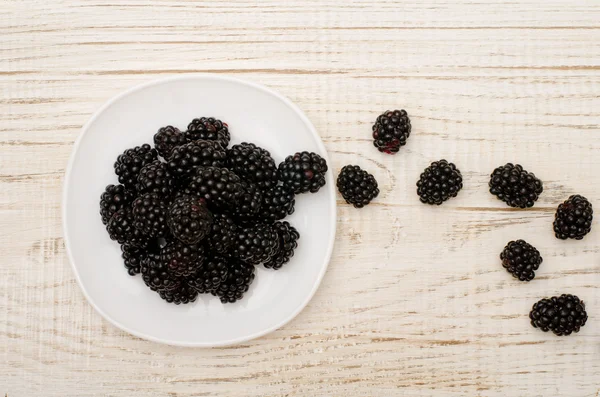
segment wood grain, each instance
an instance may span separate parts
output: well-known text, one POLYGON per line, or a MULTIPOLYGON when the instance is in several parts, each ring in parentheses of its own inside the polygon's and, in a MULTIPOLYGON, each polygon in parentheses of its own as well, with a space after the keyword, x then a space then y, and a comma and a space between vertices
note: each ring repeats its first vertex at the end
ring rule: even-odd
POLYGON ((141 0, 5 0, 0 8, 0 339, 0 392, 12 397, 47 396, 430 396, 600 396, 600 245, 598 229, 581 242, 559 242, 550 231, 555 206, 573 192, 596 200, 600 195, 600 96, 600 4, 593 1, 539 0, 512 1, 450 0, 400 1, 368 0, 155 1, 141 0), (127 335, 101 319, 83 298, 65 256, 60 221, 62 176, 74 141, 86 120, 106 99, 135 84, 163 75, 208 72, 238 76, 271 86, 296 102, 316 125, 331 155, 335 173, 346 163, 357 163, 375 174, 381 185, 381 195, 373 205, 359 211, 339 201, 339 229, 334 256, 322 286, 308 307, 288 326, 258 340, 225 349, 186 349, 159 345, 127 335), (560 293, 575 293, 587 302, 590 321, 578 335, 563 339, 531 329, 526 315, 537 298, 560 293), (544 179, 546 190, 535 208, 521 212, 505 207, 486 191, 487 178, 493 168, 508 161, 521 163, 544 179), (437 209, 418 203, 414 183, 428 162, 442 158, 455 162, 465 174, 465 188, 458 197, 437 209), (409 144, 395 157, 381 155, 370 145, 369 128, 381 110, 406 107, 414 125, 409 144), (539 248, 545 259, 536 279, 526 286, 512 279, 499 265, 498 254, 508 240, 524 237, 539 248))

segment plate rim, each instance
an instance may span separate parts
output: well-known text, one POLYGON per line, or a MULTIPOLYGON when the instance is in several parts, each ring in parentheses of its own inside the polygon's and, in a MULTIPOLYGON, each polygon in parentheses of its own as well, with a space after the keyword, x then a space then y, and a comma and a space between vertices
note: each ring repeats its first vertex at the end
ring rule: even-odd
POLYGON ((135 85, 118 94, 113 96, 94 112, 87 122, 83 125, 73 145, 64 175, 61 204, 62 232, 66 254, 80 289, 88 302, 105 320, 123 331, 142 339, 173 346, 192 347, 221 347, 235 345, 261 337, 283 327, 303 311, 314 296, 322 281, 330 263, 336 239, 337 225, 337 202, 330 160, 326 149, 320 136, 312 123, 301 109, 287 97, 264 85, 239 78, 209 73, 195 73, 184 75, 178 75, 155 79, 135 85), (332 236, 329 242, 323 264, 317 278, 310 292, 301 304, 289 315, 275 325, 249 335, 216 342, 181 341, 157 337, 131 329, 112 318, 97 305, 87 291, 76 268, 72 253, 67 224, 67 197, 72 169, 80 146, 90 127, 103 112, 121 99, 134 93, 152 86, 185 79, 201 79, 223 81, 247 86, 264 92, 278 99, 290 108, 299 116, 315 139, 318 149, 329 165, 329 172, 326 176, 327 182, 325 188, 329 190, 333 198, 330 202, 331 219, 330 232, 332 236))

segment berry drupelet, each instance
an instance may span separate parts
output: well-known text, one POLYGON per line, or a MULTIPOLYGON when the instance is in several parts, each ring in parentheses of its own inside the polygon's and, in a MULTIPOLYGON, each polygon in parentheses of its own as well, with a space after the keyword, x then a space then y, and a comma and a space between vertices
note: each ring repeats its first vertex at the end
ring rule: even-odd
POLYGON ((283 219, 287 216, 293 214, 295 209, 295 194, 293 188, 287 186, 279 185, 262 191, 262 202, 258 218, 270 222, 274 222, 283 219))
POLYGON ((519 164, 515 165, 508 163, 506 165, 496 168, 491 175, 489 184, 490 192, 511 207, 524 208, 532 207, 538 199, 543 190, 543 182, 535 176, 535 174, 528 172, 519 164))
POLYGON ((172 235, 180 241, 187 244, 195 244, 204 239, 210 231, 213 220, 211 213, 209 212, 203 199, 193 196, 184 195, 174 199, 168 210, 167 222, 172 235))
POLYGON ((569 238, 579 240, 583 239, 591 230, 593 218, 593 210, 592 205, 585 197, 578 195, 573 195, 558 207, 553 225, 556 238, 565 240, 569 238))
POLYGON ((160 254, 156 252, 148 252, 141 263, 141 272, 143 281, 148 287, 154 291, 172 290, 180 286, 181 280, 173 273, 169 269, 161 260, 160 254))
POLYGON ((326 182, 325 177, 328 167, 325 159, 315 153, 303 151, 287 157, 279 166, 278 171, 278 178, 285 185, 293 189, 296 194, 309 192, 314 193, 318 192, 320 188, 324 186, 326 182))
POLYGON ((227 150, 227 168, 237 174, 241 179, 253 182, 261 189, 266 189, 275 186, 277 182, 277 168, 275 162, 268 151, 253 144, 244 142, 233 146, 227 150))
POLYGON ((374 146, 381 152, 389 154, 396 154, 402 146, 406 145, 411 132, 411 125, 410 120, 405 110, 384 111, 378 118, 372 128, 372 134, 374 146))
POLYGON ((242 197, 244 190, 240 178, 228 169, 215 167, 202 167, 197 170, 196 174, 192 178, 187 189, 189 192, 205 199, 209 207, 219 209, 230 209, 234 207, 242 197))
POLYGON ((227 260, 221 257, 215 256, 215 257, 208 259, 198 268, 196 272, 187 278, 187 284, 200 293, 208 293, 214 291, 227 279, 229 266, 227 260))
POLYGON ((543 299, 534 304, 529 316, 533 327, 538 328, 545 332, 551 331, 558 336, 567 336, 574 332, 579 332, 580 328, 584 326, 588 318, 585 308, 585 304, 576 296, 568 294, 562 294, 564 295, 543 299))
POLYGON ((440 205, 451 198, 456 196, 463 186, 463 181, 461 173, 454 164, 444 160, 433 162, 423 171, 417 184, 417 192, 422 203, 434 205, 440 205))
POLYGON ((363 170, 359 166, 347 165, 342 168, 337 180, 337 188, 347 203, 352 205, 356 208, 361 208, 369 204, 372 200, 378 196, 379 192, 377 181, 375 180, 374 176, 363 170))
POLYGON ((538 250, 534 247, 523 240, 510 241, 499 256, 502 261, 502 266, 514 277, 522 281, 531 281, 535 276, 535 269, 537 271, 543 260, 538 250))
POLYGON ((207 237, 207 241, 206 245, 210 250, 211 252, 219 254, 227 254, 232 247, 237 237, 237 227, 233 219, 229 215, 222 213, 215 213, 213 216, 213 221, 210 232, 207 237))
POLYGON ((158 159, 157 151, 148 144, 145 144, 131 149, 124 150, 123 154, 119 155, 114 165, 115 172, 118 177, 119 183, 130 189, 134 189, 137 182, 137 178, 142 168, 146 165, 158 159))
POLYGON ((195 118, 188 126, 185 136, 188 141, 205 140, 216 141, 220 143, 223 148, 227 148, 230 141, 230 134, 228 129, 228 125, 220 120, 210 117, 195 118))
POLYGON ((141 169, 137 179, 137 190, 138 194, 151 193, 155 193, 164 198, 169 197, 173 191, 174 181, 165 163, 159 161, 155 161, 146 165, 141 169))
POLYGON ((231 259, 229 265, 228 273, 227 277, 212 294, 219 297, 222 303, 233 303, 243 298, 245 293, 247 292, 255 277, 255 266, 243 262, 235 259, 231 259))
POLYGON ((137 197, 133 202, 132 209, 134 225, 140 232, 149 237, 164 237, 167 233, 168 229, 166 221, 168 209, 167 205, 162 197, 155 193, 146 193, 137 197))
POLYGON ((174 148, 182 145, 186 143, 187 141, 183 133, 178 129, 172 126, 167 126, 159 129, 157 133, 154 136, 154 142, 155 148, 160 156, 164 158, 168 158, 171 152, 174 148))
POLYGON ((276 270, 280 269, 285 264, 293 257, 294 251, 298 245, 297 241, 300 237, 300 236, 297 230, 287 222, 277 222, 272 225, 278 237, 278 247, 276 250, 276 254, 268 261, 264 263, 264 267, 276 270))
POLYGON ((205 260, 205 250, 203 245, 189 245, 176 241, 172 241, 160 250, 160 258, 163 265, 169 272, 179 277, 185 277, 195 273, 205 260))
POLYGON ((167 166, 173 176, 180 180, 185 180, 193 176, 198 168, 210 166, 222 167, 225 165, 226 153, 225 149, 217 141, 210 141, 202 140, 200 141, 193 141, 177 147, 172 150, 170 155, 167 160, 167 166))
POLYGON ((103 224, 107 225, 112 215, 121 209, 130 205, 134 198, 134 193, 123 185, 113 185, 111 184, 106 187, 104 192, 101 194, 100 203, 100 212, 103 224))
POLYGON ((257 265, 261 263, 267 262, 276 254, 279 243, 279 239, 277 234, 271 225, 258 224, 251 227, 239 228, 234 248, 234 256, 250 264, 257 265))

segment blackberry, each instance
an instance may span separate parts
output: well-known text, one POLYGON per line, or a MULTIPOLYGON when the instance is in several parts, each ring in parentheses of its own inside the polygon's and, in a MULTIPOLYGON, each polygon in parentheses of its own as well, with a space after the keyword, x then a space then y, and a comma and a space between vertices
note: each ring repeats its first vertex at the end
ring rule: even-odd
POLYGON ((583 239, 591 230, 593 218, 593 211, 592 204, 584 197, 580 195, 573 195, 567 200, 558 206, 553 225, 556 237, 565 240, 569 238, 579 240, 583 239))
POLYGON ((202 264, 205 258, 204 246, 200 245, 189 245, 176 241, 172 241, 162 248, 160 255, 161 261, 167 270, 176 276, 184 277, 193 274, 202 264))
POLYGON ((461 173, 453 163, 449 163, 445 160, 441 160, 433 163, 423 171, 417 184, 417 192, 420 197, 420 202, 435 205, 439 205, 451 198, 456 196, 463 186, 463 181, 461 173))
POLYGON ((296 153, 292 156, 288 156, 279 166, 278 171, 278 178, 287 186, 292 188, 296 194, 308 192, 315 193, 326 184, 325 174, 328 169, 327 163, 322 157, 315 153, 310 153, 305 151, 296 153))
POLYGON ((193 141, 177 147, 172 150, 170 155, 167 159, 167 167, 175 178, 185 180, 194 175, 196 170, 201 167, 211 166, 222 167, 225 165, 226 151, 218 142, 202 140, 200 141, 193 141))
POLYGON ((168 303, 172 303, 177 305, 182 304, 186 304, 194 302, 198 296, 198 292, 186 283, 182 281, 179 286, 174 289, 170 290, 164 290, 158 291, 159 296, 168 303))
POLYGON ((228 303, 233 303, 243 298, 244 294, 247 292, 255 277, 255 268, 254 266, 232 258, 230 261, 227 278, 219 286, 215 291, 211 291, 213 295, 218 296, 223 304, 228 303))
POLYGON ((168 158, 171 152, 175 147, 180 146, 186 143, 187 141, 184 134, 180 130, 175 127, 171 126, 167 126, 159 129, 157 133, 154 136, 154 144, 158 154, 164 158, 168 158))
POLYGON ((374 146, 381 152, 388 154, 396 154, 402 146, 406 145, 411 132, 411 125, 410 120, 405 110, 384 111, 378 118, 372 128, 372 134, 374 146))
POLYGON ((237 235, 237 227, 232 218, 228 215, 215 213, 213 216, 213 221, 210 232, 207 237, 207 241, 206 245, 213 253, 224 254, 228 253, 232 247, 237 235))
POLYGON ((535 270, 537 270, 543 261, 539 251, 534 247, 523 240, 510 241, 499 256, 502 261, 502 266, 514 277, 522 281, 531 281, 535 276, 535 270))
POLYGON ((538 199, 543 190, 543 182, 532 173, 527 172, 521 165, 514 165, 508 162, 506 165, 496 168, 493 172, 489 183, 490 193, 494 195, 511 207, 526 208, 532 207, 538 199))
POLYGON ((269 261, 277 252, 279 240, 278 236, 274 229, 269 225, 257 224, 257 225, 240 229, 238 232, 234 248, 234 255, 243 261, 255 265, 269 261))
POLYGON ((186 244, 195 244, 202 240, 209 232, 213 221, 212 216, 207 208, 203 199, 197 197, 184 195, 174 199, 173 203, 169 206, 167 221, 169 228, 174 237, 186 244))
POLYGON ((238 201, 232 212, 233 217, 237 220, 239 224, 243 224, 256 223, 255 219, 261 207, 262 199, 262 194, 256 185, 251 182, 242 182, 243 189, 243 193, 241 197, 238 201))
POLYGON ((163 197, 169 197, 173 190, 174 182, 169 171, 165 163, 159 161, 155 161, 144 166, 140 171, 137 181, 137 190, 138 194, 149 193, 155 193, 163 197))
POLYGON ((293 214, 295 203, 295 194, 292 188, 288 186, 279 185, 262 191, 262 202, 258 218, 271 222, 283 219, 287 216, 293 214))
POLYGON ((137 182, 137 177, 143 166, 157 160, 158 156, 156 150, 152 148, 148 143, 134 148, 125 150, 123 154, 119 155, 114 165, 115 172, 118 177, 119 183, 130 189, 134 189, 137 182))
POLYGON ((195 176, 191 180, 187 188, 189 192, 205 199, 209 207, 221 209, 233 208, 243 195, 244 191, 239 177, 227 169, 215 167, 202 167, 197 171, 195 176))
POLYGON ((141 272, 141 264, 143 260, 146 255, 147 250, 136 246, 132 245, 126 243, 121 245, 122 254, 122 258, 124 261, 124 265, 129 275, 133 276, 141 272))
POLYGON ((103 224, 106 225, 114 213, 121 209, 130 205, 134 197, 134 193, 128 189, 123 185, 113 185, 111 184, 106 187, 104 192, 101 194, 100 203, 100 212, 103 224))
POLYGON ((146 193, 134 199, 132 209, 134 222, 134 226, 145 235, 151 237, 162 237, 166 235, 168 230, 166 223, 168 208, 163 199, 157 193, 146 193))
POLYGON ((161 256, 159 253, 150 251, 144 258, 141 263, 141 272, 143 281, 148 287, 154 291, 159 291, 172 290, 180 286, 181 280, 173 273, 169 269, 161 260, 161 256))
POLYGON ((227 124, 217 119, 210 117, 209 118, 203 117, 194 119, 188 126, 188 128, 185 134, 186 137, 189 141, 204 140, 218 141, 224 149, 227 147, 230 141, 230 135, 227 124))
POLYGON ((562 294, 564 295, 543 299, 534 304, 529 315, 531 321, 531 325, 535 328, 539 328, 545 332, 551 331, 558 336, 565 336, 569 335, 573 332, 579 332, 580 328, 584 326, 588 318, 585 308, 585 304, 576 296, 568 294, 562 294))
POLYGON ((107 230, 111 239, 116 241, 120 244, 128 244, 130 245, 144 248, 148 242, 148 238, 134 226, 134 219, 131 210, 128 208, 122 208, 113 215, 107 225, 107 230))
POLYGON ((208 293, 216 290, 220 285, 223 282, 227 279, 228 273, 228 265, 227 260, 221 257, 214 257, 210 259, 207 259, 199 269, 187 279, 187 284, 200 293, 208 293))
POLYGON ((298 247, 297 239, 301 238, 297 230, 287 222, 277 222, 271 227, 276 231, 278 238, 278 244, 277 252, 269 261, 264 263, 264 267, 276 270, 280 269, 283 265, 287 263, 294 254, 294 250, 298 247))
POLYGON ((374 176, 363 170, 359 166, 347 165, 342 168, 337 180, 337 188, 345 200, 349 204, 353 204, 355 208, 361 208, 369 204, 372 200, 378 196, 379 192, 377 181, 375 180, 374 176))
POLYGON ((254 183, 262 189, 270 188, 277 184, 277 168, 275 162, 268 151, 259 147, 252 143, 248 143, 244 142, 233 146, 227 150, 227 167, 239 176, 243 180, 248 180, 254 183))

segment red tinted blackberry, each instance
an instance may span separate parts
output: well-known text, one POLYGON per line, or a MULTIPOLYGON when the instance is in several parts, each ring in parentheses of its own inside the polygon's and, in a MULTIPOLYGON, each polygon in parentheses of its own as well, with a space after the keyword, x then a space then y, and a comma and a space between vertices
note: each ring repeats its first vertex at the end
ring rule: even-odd
POLYGON ((278 178, 287 186, 292 188, 296 194, 308 192, 315 193, 326 184, 325 174, 328 169, 327 163, 322 157, 315 153, 310 153, 305 151, 297 153, 292 156, 288 156, 279 166, 278 171, 278 178))
POLYGON ((256 218, 261 207, 262 199, 262 194, 258 187, 253 182, 242 182, 243 190, 243 194, 232 211, 233 216, 239 224, 245 224, 256 223, 255 218, 256 218))
POLYGON ((172 303, 177 305, 182 304, 186 304, 194 302, 198 296, 198 292, 186 283, 182 281, 179 286, 174 289, 170 290, 162 290, 158 291, 160 297, 168 303, 172 303))
POLYGON ((168 208, 163 198, 161 198, 157 193, 146 193, 136 198, 133 202, 132 209, 134 222, 134 226, 145 235, 151 237, 162 237, 166 235, 168 230, 167 223, 166 224, 168 208))
POLYGON ((264 267, 276 270, 280 269, 283 265, 287 263, 294 254, 294 250, 298 247, 297 239, 301 238, 297 230, 287 222, 277 222, 271 227, 276 231, 278 238, 278 247, 276 253, 269 261, 264 263, 264 267))
POLYGON ((234 207, 243 195, 244 190, 239 177, 227 169, 214 167, 201 167, 196 173, 190 182, 187 189, 193 194, 195 194, 205 199, 210 208, 225 209, 230 209, 234 207))
POLYGON ((114 165, 115 172, 118 177, 119 182, 130 189, 134 189, 137 182, 137 177, 143 166, 157 160, 157 151, 147 144, 146 144, 130 149, 125 150, 123 154, 119 155, 114 165))
POLYGON ((277 181, 277 168, 275 162, 268 151, 259 147, 252 143, 244 143, 231 146, 227 151, 227 167, 239 176, 243 180, 247 180, 256 184, 259 188, 264 189, 269 188, 276 185, 277 181))
POLYGON ((230 251, 237 236, 237 227, 232 218, 226 214, 214 214, 210 233, 208 234, 206 246, 209 248, 211 252, 219 254, 225 254, 230 251))
POLYGON ((537 249, 523 240, 510 241, 499 256, 502 261, 502 265, 508 272, 521 281, 531 281, 535 276, 535 270, 537 270, 542 263, 543 259, 537 249))
POLYGON ((154 144, 158 154, 164 158, 168 158, 171 152, 175 147, 180 146, 186 143, 187 141, 183 133, 178 129, 172 126, 167 126, 159 129, 157 133, 154 136, 154 144))
POLYGON ((213 257, 205 261, 196 272, 187 278, 187 284, 200 293, 208 293, 216 290, 220 285, 223 282, 227 279, 228 271, 228 264, 227 260, 221 257, 213 257))
POLYGON ((574 195, 559 206, 555 215, 555 220, 553 224, 556 237, 565 240, 569 238, 579 240, 583 239, 591 230, 593 218, 593 210, 592 205, 585 197, 578 195, 574 195))
POLYGON ((147 249, 142 248, 128 244, 122 244, 121 247, 122 253, 122 257, 124 261, 124 265, 129 275, 133 276, 140 273, 142 261, 146 255, 147 249))
POLYGON ((104 192, 101 194, 100 205, 100 212, 103 224, 107 224, 114 213, 121 209, 130 205, 134 197, 134 193, 128 189, 123 185, 113 185, 111 184, 106 187, 104 192))
POLYGON ((148 244, 148 237, 145 235, 134 226, 134 219, 131 210, 128 208, 122 208, 113 215, 107 225, 107 230, 111 239, 116 241, 121 244, 128 244, 133 246, 144 247, 148 244))
POLYGON ((227 278, 219 286, 215 291, 211 291, 213 295, 218 296, 222 303, 233 303, 243 298, 244 294, 247 292, 255 277, 255 268, 254 266, 235 259, 230 259, 227 278))
POLYGON ((342 168, 337 180, 337 188, 347 203, 352 204, 356 208, 361 208, 369 204, 372 200, 378 196, 379 192, 377 181, 375 180, 374 176, 363 170, 359 166, 347 165, 342 168))
POLYGON ((417 192, 420 197, 420 202, 435 205, 440 205, 445 201, 456 196, 463 186, 463 181, 461 173, 453 163, 449 163, 445 160, 441 160, 433 163, 423 171, 417 184, 417 192))
POLYGON ((262 203, 258 218, 270 222, 272 222, 283 219, 287 216, 293 214, 295 203, 295 194, 292 188, 288 186, 279 185, 262 191, 262 203))
POLYGON ((168 271, 172 273, 176 276, 188 276, 194 273, 202 264, 205 259, 205 251, 203 245, 187 245, 178 241, 172 241, 162 248, 160 255, 162 263, 168 271))
POLYGON ((141 265, 141 270, 142 278, 147 286, 154 291, 172 290, 180 286, 181 280, 171 272, 165 264, 161 261, 160 254, 153 252, 148 252, 146 256, 143 259, 141 265))
POLYGON ((213 221, 212 216, 205 204, 204 200, 198 197, 185 195, 175 198, 168 211, 167 222, 170 230, 174 237, 186 244, 195 244, 204 239, 209 232, 213 221))
POLYGON ((198 168, 209 166, 223 167, 225 165, 226 151, 218 142, 201 140, 203 141, 193 141, 177 147, 173 149, 167 160, 167 167, 176 179, 185 180, 193 176, 198 168))
POLYGON ((574 332, 579 332, 580 328, 584 326, 588 318, 585 308, 585 304, 576 296, 568 294, 562 294, 564 295, 543 299, 534 304, 529 316, 533 327, 538 328, 545 332, 551 331, 558 336, 567 336, 574 332))
POLYGON ((538 199, 543 190, 543 186, 542 181, 533 174, 528 172, 520 165, 514 165, 509 163, 504 166, 496 168, 493 172, 489 183, 490 193, 494 195, 511 207, 526 208, 532 207, 538 199))
POLYGON ((151 193, 155 193, 163 197, 169 197, 173 190, 174 185, 174 181, 170 173, 167 168, 166 164, 159 161, 155 161, 144 166, 141 170, 138 176, 137 189, 138 194, 151 193))
POLYGON ((411 132, 411 125, 410 120, 405 110, 396 110, 392 111, 387 111, 379 116, 372 128, 372 132, 374 146, 381 152, 389 154, 396 154, 402 146, 406 145, 411 132))
POLYGON ((227 147, 230 141, 230 135, 227 124, 217 119, 210 117, 209 118, 204 117, 192 120, 185 134, 186 137, 189 141, 204 140, 218 141, 224 149, 227 147))
POLYGON ((277 252, 278 245, 279 241, 278 236, 274 229, 269 225, 257 224, 257 225, 243 228, 238 230, 238 232, 234 247, 234 255, 243 261, 255 265, 269 261, 277 252))

